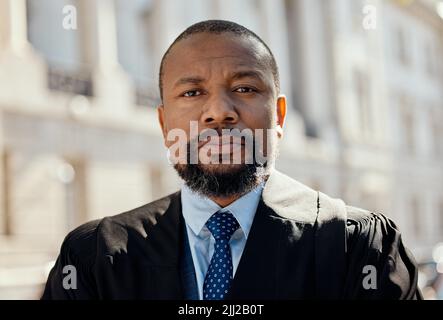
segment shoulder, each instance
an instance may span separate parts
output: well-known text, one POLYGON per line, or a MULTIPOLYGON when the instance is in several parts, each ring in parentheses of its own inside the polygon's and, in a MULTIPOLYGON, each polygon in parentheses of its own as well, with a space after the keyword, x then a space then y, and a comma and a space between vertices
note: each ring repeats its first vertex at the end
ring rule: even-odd
POLYGON ((112 216, 108 216, 101 219, 94 220, 83 224, 68 233, 63 242, 61 250, 61 255, 69 255, 71 259, 78 260, 88 263, 93 263, 98 249, 111 254, 126 244, 129 234, 136 233, 146 237, 146 231, 151 226, 156 224, 178 196, 179 191, 134 209, 112 216))
POLYGON ((263 190, 262 197, 265 204, 272 209, 278 216, 289 219, 313 225, 320 222, 327 222, 338 218, 344 222, 346 221, 348 232, 353 234, 357 231, 364 232, 384 225, 396 230, 395 224, 384 215, 348 205, 340 199, 337 199, 316 190, 312 189, 298 181, 274 169, 268 179, 263 190))
POLYGON ((348 205, 346 206, 347 220, 347 228, 350 233, 355 234, 362 233, 366 233, 377 230, 382 231, 386 233, 394 231, 399 232, 398 228, 394 222, 389 218, 385 214, 371 211, 356 207, 348 205), (382 228, 384 230, 378 230, 378 229, 382 228))
POLYGON ((357 296, 367 298, 392 299, 421 299, 421 294, 417 287, 418 275, 417 263, 413 255, 404 244, 400 230, 392 220, 383 214, 354 207, 347 206, 347 235, 348 277, 347 288, 349 294, 353 297, 357 296), (366 274, 373 278, 370 288, 375 290, 370 290, 362 284, 368 284, 366 274))
POLYGON ((72 261, 73 260, 77 262, 81 261, 86 262, 92 262, 95 255, 96 232, 101 221, 102 220, 98 219, 86 223, 81 225, 68 233, 64 240, 62 244, 61 251, 61 258, 72 261))
POLYGON ((371 252, 378 256, 381 252, 386 253, 394 248, 402 247, 401 233, 398 227, 392 220, 382 213, 374 212, 361 208, 346 204, 343 200, 332 198, 320 192, 319 193, 319 208, 318 221, 331 225, 340 226, 332 230, 335 232, 345 229, 345 237, 347 252, 371 252), (329 224, 333 221, 336 221, 340 223, 329 224))
POLYGON ((364 209, 351 206, 346 206, 347 216, 347 222, 346 226, 347 232, 348 247, 350 251, 359 247, 373 250, 378 253, 382 253, 389 249, 400 246, 401 244, 401 233, 395 222, 382 213, 368 211, 364 209))
POLYGON ((127 230, 125 231, 131 230, 141 232, 140 229, 144 229, 147 226, 155 225, 172 205, 176 207, 180 206, 179 197, 179 192, 177 192, 164 197, 139 207, 113 216, 106 217, 101 220, 99 232, 105 235, 114 232, 118 233, 120 231, 127 230))

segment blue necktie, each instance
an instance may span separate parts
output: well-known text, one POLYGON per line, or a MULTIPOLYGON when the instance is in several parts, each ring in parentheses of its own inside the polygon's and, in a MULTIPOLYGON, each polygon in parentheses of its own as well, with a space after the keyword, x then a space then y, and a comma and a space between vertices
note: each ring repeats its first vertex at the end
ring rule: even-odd
POLYGON ((230 212, 224 212, 218 211, 209 218, 206 224, 207 227, 215 239, 214 251, 203 285, 203 300, 222 300, 228 292, 233 276, 233 269, 231 253, 229 242, 232 235, 239 227, 238 221, 236 219, 230 212))

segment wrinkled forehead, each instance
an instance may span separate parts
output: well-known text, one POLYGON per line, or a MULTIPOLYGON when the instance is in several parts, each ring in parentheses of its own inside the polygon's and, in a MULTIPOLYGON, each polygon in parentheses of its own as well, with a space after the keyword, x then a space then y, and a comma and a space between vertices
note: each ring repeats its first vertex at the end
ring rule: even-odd
POLYGON ((228 69, 244 68, 254 69, 272 78, 272 70, 270 66, 271 58, 266 48, 257 40, 249 36, 242 36, 231 33, 216 34, 204 33, 198 33, 190 36, 178 42, 170 51, 165 61, 163 73, 163 80, 165 89, 176 79, 187 73, 206 73, 228 71, 228 69))

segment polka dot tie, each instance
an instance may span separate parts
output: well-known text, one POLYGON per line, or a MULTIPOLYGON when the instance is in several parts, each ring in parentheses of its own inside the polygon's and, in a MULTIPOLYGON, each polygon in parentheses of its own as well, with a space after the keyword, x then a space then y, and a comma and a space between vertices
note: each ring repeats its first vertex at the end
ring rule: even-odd
POLYGON ((203 285, 203 300, 223 300, 228 292, 233 275, 233 270, 231 252, 229 242, 232 235, 239 227, 238 221, 236 219, 230 212, 224 212, 218 211, 208 219, 206 225, 215 239, 214 251, 203 285))

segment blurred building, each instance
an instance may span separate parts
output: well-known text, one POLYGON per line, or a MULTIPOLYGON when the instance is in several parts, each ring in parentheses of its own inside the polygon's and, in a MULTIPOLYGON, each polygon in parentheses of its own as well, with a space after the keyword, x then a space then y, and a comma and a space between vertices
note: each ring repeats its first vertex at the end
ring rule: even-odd
POLYGON ((253 30, 269 44, 279 64, 283 92, 288 96, 290 108, 277 168, 298 180, 333 196, 340 197, 350 204, 385 213, 394 220, 402 231, 406 243, 419 261, 431 262, 433 247, 443 239, 443 4, 432 0, 401 1, 377 0, 186 0, 0 0, 0 299, 38 298, 65 234, 83 222, 131 209, 174 191, 179 187, 179 180, 167 162, 155 108, 158 103, 157 72, 162 54, 175 37, 191 23, 212 18, 233 20, 253 30))

